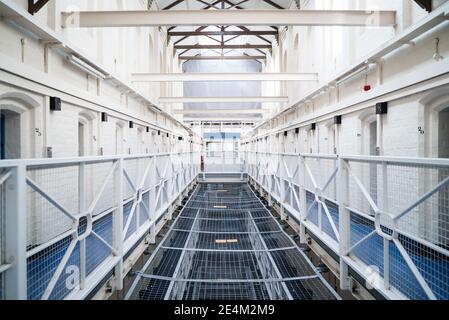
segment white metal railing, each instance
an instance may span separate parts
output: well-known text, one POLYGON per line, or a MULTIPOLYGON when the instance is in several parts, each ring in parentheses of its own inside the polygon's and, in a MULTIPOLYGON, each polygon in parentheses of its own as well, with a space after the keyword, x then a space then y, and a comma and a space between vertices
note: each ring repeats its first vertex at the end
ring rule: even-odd
POLYGON ((238 151, 206 151, 204 157, 204 173, 240 173, 244 171, 243 163, 242 159, 243 153, 238 151))
POLYGON ((25 159, 0 161, 0 299, 76 299, 83 298, 108 275, 114 274, 115 285, 119 290, 122 286, 124 257, 145 235, 149 241, 154 241, 156 223, 165 214, 171 212, 176 201, 180 200, 197 176, 199 169, 199 153, 163 153, 150 155, 83 157, 65 159, 25 159))
POLYGON ((300 239, 305 242, 305 229, 314 234, 340 257, 340 286, 348 289, 348 266, 366 279, 367 285, 376 288, 388 298, 435 299, 449 299, 449 159, 413 158, 396 157, 273 153, 247 151, 244 157, 246 169, 251 180, 267 192, 270 202, 273 198, 280 204, 282 217, 286 218, 285 209, 300 222, 300 239))

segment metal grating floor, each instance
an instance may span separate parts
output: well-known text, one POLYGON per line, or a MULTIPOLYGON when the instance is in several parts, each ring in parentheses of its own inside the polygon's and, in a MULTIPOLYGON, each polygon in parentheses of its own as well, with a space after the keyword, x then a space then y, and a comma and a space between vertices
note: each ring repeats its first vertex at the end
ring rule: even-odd
POLYGON ((269 211, 255 195, 247 184, 208 184, 198 185, 167 234, 137 276, 125 299, 141 300, 164 299, 191 300, 222 299, 230 300, 251 299, 340 299, 336 293, 323 278, 305 255, 285 232, 269 211))

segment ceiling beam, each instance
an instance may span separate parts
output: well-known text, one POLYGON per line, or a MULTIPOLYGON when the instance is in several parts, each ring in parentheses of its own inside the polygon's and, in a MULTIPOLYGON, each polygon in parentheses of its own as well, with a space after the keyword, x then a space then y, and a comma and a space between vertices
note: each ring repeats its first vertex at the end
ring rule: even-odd
POLYGON ((200 55, 194 56, 184 56, 180 55, 182 56, 178 56, 178 60, 255 60, 266 59, 266 56, 263 55, 259 56, 246 55, 238 56, 224 56, 220 55, 214 56, 204 56, 200 55))
POLYGON ((49 0, 36 0, 38 1, 32 0, 28 0, 28 11, 32 16, 45 6, 45 4, 47 4, 49 0))
MULTIPOLYGON (((236 5, 235 8, 241 10, 243 10, 246 9, 240 6, 236 5)), ((227 3, 231 5, 233 5, 233 2, 232 2, 228 0, 222 0, 220 1, 225 1, 227 3)), ((271 26, 269 27, 275 30, 278 31, 278 28, 275 26, 271 26)), ((257 36, 260 37, 261 39, 261 36, 257 36)))
MULTIPOLYGON (((263 36, 259 35, 256 36, 256 37, 270 44, 272 44, 272 42, 263 36)), ((251 30, 244 26, 236 26, 240 29, 244 31, 249 31, 251 30)), ((279 34, 277 29, 274 31, 278 33, 275 36, 276 41, 279 42, 279 34)), ((271 28, 273 28, 272 26, 271 28)), ((274 28, 276 28, 275 26, 274 28)))
MULTIPOLYGON (((227 9, 231 9, 235 7, 239 9, 239 8, 243 8, 241 7, 240 6, 240 5, 249 1, 250 0, 243 0, 235 4, 233 4, 228 7, 225 8, 227 9)), ((228 4, 230 3, 228 2, 227 2, 228 4)))
POLYGON ((162 8, 162 10, 168 10, 172 8, 185 1, 186 0, 177 0, 167 5, 166 7, 162 8))
POLYGON ((428 12, 431 12, 432 10, 432 1, 430 0, 415 0, 415 1, 420 7, 428 12))
MULTIPOLYGON (((201 8, 204 10, 209 8, 215 5, 216 4, 221 2, 223 0, 219 0, 215 1, 216 2, 210 4, 205 7, 201 8)), ((172 26, 168 28, 168 31, 170 31, 176 28, 176 26, 172 26)), ((167 37, 167 39, 168 41, 170 37, 167 37)), ((180 40, 178 41, 180 41, 184 40, 182 39, 180 40)), ((199 31, 197 30, 199 29, 195 30, 195 31, 199 31)), ((186 0, 182 0, 184 1, 186 0)))
POLYGON ((220 35, 227 36, 231 36, 262 35, 269 35, 276 36, 278 35, 278 31, 271 30, 263 31, 254 31, 248 30, 246 31, 201 31, 197 32, 193 31, 176 31, 168 32, 169 37, 170 36, 222 36, 220 35))
POLYGON ((277 9, 284 10, 282 9, 286 9, 273 1, 269 0, 261 0, 264 2, 277 9))
POLYGON ((209 121, 207 122, 214 121, 237 122, 244 121, 253 121, 251 122, 258 121, 262 121, 265 119, 260 117, 248 116, 249 117, 238 116, 234 118, 232 117, 227 117, 223 115, 216 116, 214 115, 202 115, 201 117, 183 118, 182 122, 183 121, 189 122, 196 121, 209 121))
POLYGON ((288 102, 288 97, 284 96, 267 96, 257 97, 242 96, 238 97, 159 97, 159 103, 264 103, 268 102, 273 103, 284 103, 288 102))
POLYGON ((62 26, 66 28, 106 27, 171 26, 175 25, 180 26, 238 25, 268 26, 288 26, 292 25, 301 26, 394 26, 396 21, 395 16, 395 11, 373 11, 351 10, 238 10, 170 10, 162 11, 141 10, 137 11, 96 11, 62 12, 62 26))
POLYGON ((273 45, 257 44, 244 44, 232 45, 221 44, 217 45, 175 45, 174 48, 176 50, 187 50, 200 49, 198 50, 207 49, 226 49, 224 50, 231 49, 271 49, 273 45))
POLYGON ((259 114, 268 113, 272 110, 268 109, 174 109, 173 112, 175 114, 229 114, 259 114))
POLYGON ((212 4, 202 0, 196 0, 196 1, 205 5, 208 7, 211 7, 215 9, 220 10, 220 8, 216 6, 215 7, 215 3, 212 4))
POLYGON ((136 73, 132 74, 131 82, 181 82, 204 81, 300 81, 315 82, 319 79, 316 73, 274 73, 256 72, 254 73, 136 73))

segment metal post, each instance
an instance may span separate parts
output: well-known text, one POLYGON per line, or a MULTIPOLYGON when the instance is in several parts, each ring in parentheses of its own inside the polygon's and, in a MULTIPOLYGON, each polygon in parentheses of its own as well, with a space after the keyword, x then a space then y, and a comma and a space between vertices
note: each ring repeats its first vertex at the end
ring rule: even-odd
MULTIPOLYGON (((286 198, 286 190, 284 180, 282 176, 282 169, 281 169, 280 170, 279 172, 280 178, 280 191, 281 195, 280 200, 281 198, 280 208, 280 212, 281 220, 285 220, 286 218, 285 212, 284 205, 286 198)), ((281 168, 282 168, 282 164, 284 160, 284 156, 282 154, 280 160, 279 158, 280 164, 280 168, 281 168)))
MULTIPOLYGON (((79 187, 79 214, 84 215, 86 210, 85 205, 86 190, 85 187, 85 163, 80 163, 79 166, 78 189, 79 187)), ((80 288, 82 291, 85 287, 86 269, 86 241, 83 237, 80 241, 80 288)))
POLYGON ((123 290, 123 244, 124 240, 123 229, 123 164, 123 158, 120 158, 116 161, 118 162, 114 173, 114 200, 116 209, 113 214, 113 239, 112 244, 116 251, 116 255, 120 257, 120 259, 114 269, 116 290, 123 290))
POLYGON ((337 176, 339 188, 338 197, 339 225, 340 242, 339 243, 340 267, 340 287, 343 291, 349 289, 349 281, 348 266, 344 259, 349 253, 350 245, 350 213, 347 208, 349 199, 349 173, 344 159, 338 157, 338 176, 337 176))
POLYGON ((390 259, 389 246, 390 240, 386 239, 388 238, 383 238, 383 249, 384 253, 383 257, 384 267, 384 283, 385 289, 390 289, 390 259))
POLYGON ((154 173, 150 175, 150 181, 149 202, 148 206, 149 210, 150 222, 154 222, 151 226, 149 232, 149 243, 153 244, 156 243, 156 227, 155 223, 156 215, 156 178, 155 180, 156 174, 156 160, 157 160, 156 156, 152 156, 151 162, 150 173, 154 173))
MULTIPOLYGON (((386 289, 390 289, 390 255, 389 246, 390 240, 384 237, 383 242, 383 247, 384 255, 383 253, 384 275, 384 284, 386 289)), ((384 212, 388 213, 389 206, 388 203, 388 177, 387 162, 383 161, 382 164, 382 208, 384 212)))
POLYGON ((27 279, 26 256, 26 229, 27 225, 26 208, 26 168, 24 164, 19 164, 17 167, 11 168, 11 175, 5 182, 5 251, 6 262, 12 266, 5 272, 5 299, 23 300, 27 299, 27 279))
POLYGON ((305 160, 304 156, 299 155, 299 163, 300 169, 299 167, 300 181, 299 195, 300 199, 300 242, 302 243, 306 243, 306 236, 305 227, 304 223, 306 219, 307 209, 306 193, 305 184, 305 174, 306 176, 305 167, 305 160))

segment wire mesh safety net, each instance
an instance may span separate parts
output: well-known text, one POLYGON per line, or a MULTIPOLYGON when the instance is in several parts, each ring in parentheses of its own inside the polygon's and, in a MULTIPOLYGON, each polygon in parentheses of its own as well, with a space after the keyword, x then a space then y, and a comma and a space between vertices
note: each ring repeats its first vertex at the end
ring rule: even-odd
POLYGON ((230 184, 199 184, 191 195, 170 229, 137 276, 125 298, 134 300, 171 299, 196 300, 219 299, 229 300, 252 299, 305 299, 309 300, 340 299, 336 293, 292 239, 284 232, 281 226, 246 183, 230 184))

